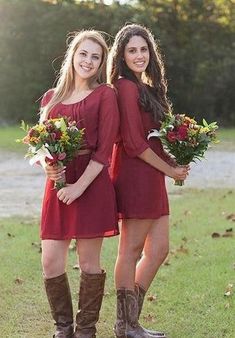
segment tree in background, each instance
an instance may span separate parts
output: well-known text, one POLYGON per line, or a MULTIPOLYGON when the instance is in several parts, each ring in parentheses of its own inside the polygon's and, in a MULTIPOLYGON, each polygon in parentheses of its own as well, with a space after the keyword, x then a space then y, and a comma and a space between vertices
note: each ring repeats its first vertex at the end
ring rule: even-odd
POLYGON ((235 80, 233 75, 235 71, 234 25, 232 0, 140 0, 121 5, 118 0, 109 6, 102 1, 52 0, 0 0, 0 54, 1 66, 0 89, 0 122, 13 123, 23 118, 29 120, 37 120, 38 100, 45 90, 51 87, 55 78, 55 72, 59 69, 65 49, 65 39, 69 32, 82 29, 92 28, 107 32, 107 40, 110 45, 118 29, 126 22, 136 22, 144 24, 149 27, 160 41, 160 45, 165 54, 169 84, 169 94, 176 112, 186 112, 198 118, 206 115, 209 120, 216 119, 228 125, 235 124, 234 103, 234 96, 231 89, 235 87, 235 80))

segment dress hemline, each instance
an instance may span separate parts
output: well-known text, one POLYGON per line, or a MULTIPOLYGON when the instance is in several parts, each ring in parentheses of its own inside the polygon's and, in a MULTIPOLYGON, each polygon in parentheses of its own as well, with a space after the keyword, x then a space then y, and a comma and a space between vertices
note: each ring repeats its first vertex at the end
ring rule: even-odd
POLYGON ((121 233, 117 230, 116 231, 112 231, 112 234, 111 231, 106 231, 106 234, 99 234, 92 236, 84 235, 86 236, 80 236, 76 235, 63 237, 62 238, 58 236, 54 235, 40 236, 41 240, 71 240, 88 239, 103 238, 107 238, 117 236, 121 233))
POLYGON ((147 219, 151 219, 156 220, 164 216, 170 216, 170 213, 169 212, 165 212, 161 214, 156 216, 156 215, 126 215, 123 213, 119 213, 118 216, 119 220, 128 219, 140 219, 142 220, 147 219))

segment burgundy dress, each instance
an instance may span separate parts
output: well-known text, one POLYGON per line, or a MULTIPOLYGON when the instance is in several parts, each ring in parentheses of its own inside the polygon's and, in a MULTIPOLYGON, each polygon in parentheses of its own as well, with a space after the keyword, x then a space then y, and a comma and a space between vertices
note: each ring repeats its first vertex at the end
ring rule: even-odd
MULTIPOLYGON (((119 122, 119 115, 115 91, 106 85, 102 84, 81 101, 73 104, 57 104, 52 110, 49 117, 52 118, 59 116, 67 116, 76 121, 79 128, 85 128, 85 140, 86 144, 85 148, 91 150, 91 154, 79 155, 71 162, 67 165, 66 172, 66 182, 71 184, 76 182, 83 173, 91 159, 104 165, 103 169, 82 195, 69 205, 66 205, 57 198, 57 192, 54 188, 54 182, 47 178, 42 208, 41 227, 41 239, 53 239, 57 240, 105 237, 113 236, 118 234, 118 224, 115 194, 113 186, 108 172, 109 160, 111 155, 113 144, 117 134, 119 122)), ((42 106, 48 102, 53 94, 52 89, 44 95, 42 102, 42 106)))
POLYGON ((165 183, 165 175, 161 172, 137 157, 140 154, 150 147, 155 153, 165 161, 167 160, 167 156, 164 151, 160 140, 156 137, 152 138, 148 141, 147 138, 148 132, 152 129, 159 129, 160 124, 155 122, 150 113, 143 111, 138 104, 139 98, 139 93, 137 85, 132 81, 122 78, 117 81, 116 86, 118 93, 118 102, 121 120, 120 125, 121 140, 114 146, 111 173, 116 192, 118 209, 120 218, 139 219, 157 219, 164 215, 168 215, 169 211, 168 198, 165 183))

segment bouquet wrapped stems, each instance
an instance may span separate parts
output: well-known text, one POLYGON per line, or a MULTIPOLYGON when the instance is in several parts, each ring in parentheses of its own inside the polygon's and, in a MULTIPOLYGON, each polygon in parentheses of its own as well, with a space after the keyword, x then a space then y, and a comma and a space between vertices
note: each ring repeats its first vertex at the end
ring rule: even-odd
MULTIPOLYGON (((184 180, 174 180, 174 185, 177 186, 184 186, 184 180)), ((188 165, 190 163, 184 163, 184 164, 177 162, 176 162, 178 166, 182 166, 180 167, 188 165)))
POLYGON ((184 180, 175 180, 174 183, 174 185, 179 186, 183 186, 184 184, 184 180))
MULTIPOLYGON (((57 181, 55 181, 54 188, 59 191, 61 189, 65 187, 66 185, 66 179, 65 172, 63 172, 62 175, 61 179, 57 181)), ((57 163, 59 168, 64 168, 64 167, 63 163, 59 162, 57 163)))

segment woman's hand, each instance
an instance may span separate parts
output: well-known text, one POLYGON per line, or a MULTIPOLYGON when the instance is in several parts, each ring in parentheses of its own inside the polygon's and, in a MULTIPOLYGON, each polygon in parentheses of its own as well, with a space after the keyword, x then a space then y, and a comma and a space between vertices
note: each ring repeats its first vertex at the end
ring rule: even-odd
POLYGON ((171 167, 171 173, 168 175, 171 177, 175 180, 177 180, 184 181, 187 177, 189 173, 190 167, 189 165, 184 165, 186 166, 181 166, 171 167))
POLYGON ((61 189, 57 192, 57 196, 59 200, 68 205, 69 205, 76 199, 81 196, 84 191, 81 187, 76 183, 69 185, 61 189))
POLYGON ((53 181, 60 181, 62 179, 65 172, 65 167, 63 167, 56 165, 50 165, 48 163, 44 170, 48 178, 53 181))

